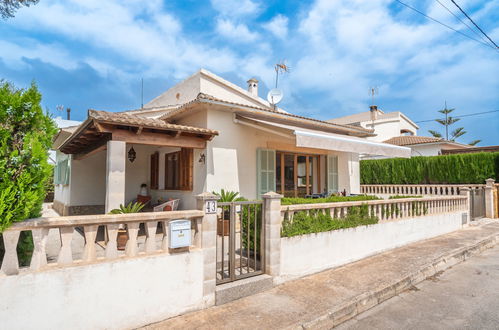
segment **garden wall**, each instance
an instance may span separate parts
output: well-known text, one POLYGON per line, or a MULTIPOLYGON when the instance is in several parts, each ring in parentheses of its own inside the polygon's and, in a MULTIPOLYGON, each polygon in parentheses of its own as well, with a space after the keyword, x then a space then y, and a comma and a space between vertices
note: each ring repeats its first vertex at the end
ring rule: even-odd
POLYGON ((280 282, 296 278, 346 264, 381 252, 411 243, 451 232, 462 228, 463 211, 455 211, 453 212, 443 213, 371 225, 285 238, 281 238, 280 282))
POLYGON ((49 271, 22 273, 15 276, 0 276, 0 309, 1 329, 119 329, 139 327, 203 307, 203 250, 193 250, 189 252, 167 255, 163 254, 66 268, 57 268, 49 271))

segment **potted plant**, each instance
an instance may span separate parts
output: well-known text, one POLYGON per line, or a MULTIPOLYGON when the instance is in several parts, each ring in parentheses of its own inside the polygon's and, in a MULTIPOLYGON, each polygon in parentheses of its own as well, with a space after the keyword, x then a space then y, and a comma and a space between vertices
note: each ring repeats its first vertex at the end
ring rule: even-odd
MULTIPOLYGON (((136 213, 140 212, 145 205, 139 202, 130 202, 128 205, 124 206, 121 203, 119 208, 111 210, 108 214, 119 214, 136 213)), ((128 240, 128 235, 126 225, 122 226, 118 229, 117 242, 117 250, 125 250, 126 244, 128 240)))
MULTIPOLYGON (((226 206, 222 206, 222 211, 221 215, 217 220, 217 234, 221 236, 228 236, 230 231, 230 207, 226 206)), ((220 192, 214 192, 212 193, 220 197, 219 198, 218 202, 222 203, 229 202, 243 201, 247 200, 241 196, 239 196, 239 192, 226 191, 222 188, 220 192)))

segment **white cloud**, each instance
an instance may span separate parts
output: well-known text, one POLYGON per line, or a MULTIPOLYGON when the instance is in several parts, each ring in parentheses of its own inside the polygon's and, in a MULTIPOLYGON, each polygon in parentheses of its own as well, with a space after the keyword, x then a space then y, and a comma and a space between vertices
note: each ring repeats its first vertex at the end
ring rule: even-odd
POLYGON ((211 0, 212 7, 220 13, 221 15, 226 16, 234 17, 235 16, 243 16, 252 15, 258 13, 261 9, 261 5, 255 1, 249 0, 211 0))
POLYGON ((181 24, 173 15, 166 13, 162 10, 162 3, 157 1, 149 2, 140 5, 135 2, 125 2, 116 1, 66 2, 62 1, 50 3, 41 2, 36 6, 36 10, 20 11, 16 18, 17 25, 27 30, 35 29, 42 31, 58 34, 93 47, 104 52, 108 55, 110 51, 128 61, 136 62, 147 71, 157 74, 161 72, 165 75, 172 74, 176 77, 184 77, 201 67, 207 67, 220 72, 226 72, 229 64, 234 63, 236 57, 232 51, 225 48, 211 48, 201 44, 191 42, 188 38, 183 35, 181 24), (146 16, 149 21, 145 22, 142 15, 146 16))
POLYGON ((77 59, 75 59, 66 51, 64 47, 58 44, 54 43, 43 44, 35 40, 29 39, 22 39, 23 46, 9 41, 0 40, 0 48, 2 51, 0 54, 0 58, 8 65, 12 67, 21 67, 27 65, 24 60, 25 58, 30 59, 39 59, 45 62, 69 70, 77 68, 77 59))
POLYGON ((252 42, 256 41, 259 37, 258 33, 250 31, 246 25, 241 23, 237 24, 231 21, 231 20, 219 18, 217 21, 216 29, 219 34, 234 41, 239 42, 245 43, 252 42))
POLYGON ((272 33, 277 37, 283 39, 287 37, 288 31, 288 18, 285 16, 280 14, 275 16, 272 20, 267 23, 263 25, 263 27, 272 33))

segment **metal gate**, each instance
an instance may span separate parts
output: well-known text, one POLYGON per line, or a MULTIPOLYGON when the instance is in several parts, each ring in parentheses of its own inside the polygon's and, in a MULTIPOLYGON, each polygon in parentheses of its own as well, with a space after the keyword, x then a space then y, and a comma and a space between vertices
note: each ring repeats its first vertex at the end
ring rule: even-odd
POLYGON ((478 218, 485 217, 485 188, 483 187, 473 187, 470 191, 470 201, 471 219, 473 220, 478 218))
POLYGON ((225 283, 261 274, 264 272, 264 239, 263 202, 247 201, 218 203, 217 217, 217 284, 225 283))

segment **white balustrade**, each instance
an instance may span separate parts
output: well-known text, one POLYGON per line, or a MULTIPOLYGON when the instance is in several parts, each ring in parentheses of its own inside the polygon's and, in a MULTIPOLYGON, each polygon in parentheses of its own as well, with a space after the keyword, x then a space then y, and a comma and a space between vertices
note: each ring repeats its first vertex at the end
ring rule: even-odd
POLYGON ((22 271, 37 271, 56 266, 63 267, 99 262, 111 261, 120 258, 133 257, 158 253, 170 254, 168 231, 170 221, 176 219, 190 219, 192 223, 192 243, 191 248, 201 248, 202 222, 204 211, 198 210, 178 211, 109 215, 72 216, 30 219, 22 222, 15 223, 8 229, 2 233, 5 252, 0 270, 4 275, 17 275, 20 270, 17 252, 17 246, 21 231, 32 231, 34 249, 29 267, 22 271), (50 229, 58 229, 60 240, 60 248, 54 261, 48 262, 47 257, 47 243, 50 229), (74 251, 74 235, 78 235, 76 228, 83 228, 84 244, 81 251, 74 251), (128 238, 126 244, 125 251, 119 251, 117 241, 120 228, 126 228, 128 238), (104 236, 103 241, 96 242, 99 226, 104 229, 104 236), (140 224, 142 224, 145 231, 145 238, 141 235, 139 240, 140 224), (161 236, 157 237, 158 223, 161 223, 162 231, 161 236), (139 246, 143 246, 143 251, 139 251, 139 246))
POLYGON ((368 215, 377 217, 381 221, 390 221, 413 217, 423 216, 448 212, 467 211, 467 196, 438 196, 434 197, 414 198, 405 198, 385 200, 374 200, 347 202, 319 203, 307 204, 285 205, 281 206, 281 220, 293 221, 294 216, 301 211, 312 215, 318 212, 324 212, 334 218, 344 218, 352 211, 351 208, 366 205, 367 209, 368 215))

